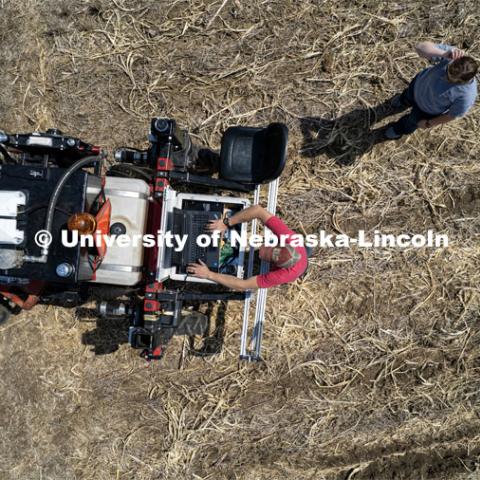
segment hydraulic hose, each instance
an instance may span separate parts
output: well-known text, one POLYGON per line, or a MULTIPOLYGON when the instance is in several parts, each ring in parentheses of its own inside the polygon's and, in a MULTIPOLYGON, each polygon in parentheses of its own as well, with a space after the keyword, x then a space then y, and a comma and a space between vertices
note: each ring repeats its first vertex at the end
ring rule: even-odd
MULTIPOLYGON (((90 164, 98 162, 101 160, 101 156, 90 156, 78 161, 66 170, 59 180, 53 192, 49 202, 46 219, 45 225, 45 229, 48 233, 52 233, 52 228, 55 211, 60 195, 65 185, 70 178, 75 172, 84 167, 90 164)), ((47 255, 48 253, 48 247, 47 249, 47 255)))
MULTIPOLYGON (((101 161, 101 156, 90 156, 76 162, 63 173, 56 185, 49 202, 46 216, 45 231, 52 234, 52 229, 54 217, 60 195, 65 185, 74 173, 80 169, 94 163, 101 161)), ((42 247, 42 248, 40 257, 26 256, 25 260, 29 262, 42 263, 46 263, 48 258, 50 244, 42 247)))

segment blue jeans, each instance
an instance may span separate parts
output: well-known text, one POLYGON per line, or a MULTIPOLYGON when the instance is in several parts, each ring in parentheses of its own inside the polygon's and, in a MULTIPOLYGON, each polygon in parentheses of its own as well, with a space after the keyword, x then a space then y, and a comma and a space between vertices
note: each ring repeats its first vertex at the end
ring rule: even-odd
POLYGON ((407 107, 412 107, 411 112, 400 118, 397 122, 393 124, 393 129, 397 135, 407 135, 413 133, 418 127, 419 120, 428 120, 436 117, 437 115, 427 113, 421 110, 416 103, 414 99, 414 85, 416 80, 416 76, 410 83, 408 87, 402 92, 400 100, 403 105, 407 107))

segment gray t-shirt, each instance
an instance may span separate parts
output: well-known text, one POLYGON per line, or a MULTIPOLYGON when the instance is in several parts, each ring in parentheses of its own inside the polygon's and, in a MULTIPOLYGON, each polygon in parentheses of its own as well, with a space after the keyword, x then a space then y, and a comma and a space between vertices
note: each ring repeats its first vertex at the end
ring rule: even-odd
MULTIPOLYGON (((460 117, 466 114, 469 109, 474 105, 477 95, 477 83, 475 79, 466 84, 454 84, 449 82, 447 78, 447 67, 451 60, 440 57, 434 57, 431 61, 438 62, 436 65, 426 68, 417 75, 414 87, 414 98, 416 103, 421 110, 432 115, 440 115, 446 113, 454 117, 460 117)), ((446 45, 435 45, 441 49, 447 51, 451 50, 453 47, 446 45)))

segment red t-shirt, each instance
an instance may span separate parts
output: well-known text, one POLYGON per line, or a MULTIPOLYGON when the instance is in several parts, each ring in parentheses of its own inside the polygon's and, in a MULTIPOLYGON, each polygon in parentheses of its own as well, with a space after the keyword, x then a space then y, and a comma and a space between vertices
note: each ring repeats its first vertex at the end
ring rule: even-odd
MULTIPOLYGON (((298 247, 294 246, 295 250, 300 254, 301 258, 293 267, 287 268, 279 268, 272 264, 270 273, 262 274, 257 276, 257 284, 259 288, 268 288, 294 281, 305 272, 308 262, 307 253, 305 247, 298 247)), ((279 237, 281 235, 296 235, 296 233, 288 228, 278 217, 273 216, 265 224, 273 233, 279 237)), ((287 238, 285 243, 291 244, 293 239, 287 238)))

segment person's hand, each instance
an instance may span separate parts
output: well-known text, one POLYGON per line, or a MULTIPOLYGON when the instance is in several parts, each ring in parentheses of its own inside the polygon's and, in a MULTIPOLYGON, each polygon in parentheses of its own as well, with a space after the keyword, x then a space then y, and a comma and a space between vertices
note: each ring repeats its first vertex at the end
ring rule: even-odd
POLYGON ((425 129, 430 128, 431 126, 428 122, 428 120, 420 120, 418 123, 418 128, 425 129))
POLYGON ((447 52, 446 53, 446 58, 453 60, 456 60, 465 56, 465 52, 462 50, 455 48, 453 48, 453 49, 447 52))
POLYGON ((228 227, 223 223, 223 219, 220 219, 216 220, 212 220, 207 224, 206 229, 207 231, 211 232, 218 231, 222 233, 226 231, 228 227))
POLYGON ((187 272, 197 277, 205 279, 208 279, 211 272, 208 267, 202 260, 198 260, 198 263, 189 264, 187 268, 187 272))

